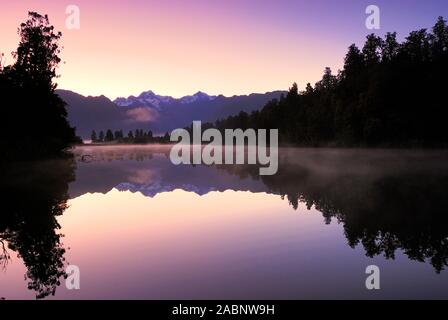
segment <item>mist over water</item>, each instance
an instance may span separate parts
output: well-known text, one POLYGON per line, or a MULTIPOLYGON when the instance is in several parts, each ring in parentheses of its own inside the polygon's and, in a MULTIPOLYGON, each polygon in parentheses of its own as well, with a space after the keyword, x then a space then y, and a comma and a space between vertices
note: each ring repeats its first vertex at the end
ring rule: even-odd
POLYGON ((0 274, 0 296, 8 299, 41 297, 76 298, 232 299, 393 298, 448 298, 448 225, 447 206, 448 174, 447 151, 434 151, 284 148, 279 150, 279 170, 275 176, 260 176, 257 165, 173 165, 169 158, 170 146, 85 146, 74 149, 74 158, 29 164, 17 164, 9 168, 0 188, 4 201, 4 213, 0 219, 0 237, 6 248, 0 258, 11 257, 0 274), (65 288, 63 274, 68 263, 79 266, 81 273, 81 289, 70 291, 65 288), (381 291, 368 291, 365 287, 365 267, 374 264, 381 268, 381 291))

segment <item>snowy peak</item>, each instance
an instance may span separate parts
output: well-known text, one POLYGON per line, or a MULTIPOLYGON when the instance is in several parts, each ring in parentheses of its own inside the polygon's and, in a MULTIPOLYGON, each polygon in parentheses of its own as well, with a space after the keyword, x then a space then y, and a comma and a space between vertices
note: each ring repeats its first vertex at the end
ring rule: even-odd
POLYGON ((182 104, 187 104, 192 103, 198 101, 211 101, 215 99, 217 97, 215 96, 210 96, 204 92, 198 91, 198 92, 191 96, 185 96, 179 99, 182 104))
POLYGON ((149 90, 150 91, 143 92, 140 94, 138 98, 147 101, 154 101, 158 104, 163 103, 170 103, 174 101, 175 99, 169 96, 163 96, 155 94, 153 91, 149 90))
POLYGON ((129 96, 128 98, 120 97, 112 101, 117 105, 125 107, 133 106, 134 107, 139 106, 150 107, 160 109, 162 104, 168 104, 172 103, 176 100, 169 96, 163 96, 155 94, 153 91, 149 90, 149 91, 142 92, 139 96, 135 97, 136 96, 129 96))
POLYGON ((162 105, 167 105, 175 103, 188 104, 198 102, 210 101, 214 100, 217 96, 210 96, 203 92, 199 91, 193 95, 189 96, 185 96, 181 98, 177 99, 170 96, 163 96, 155 94, 152 90, 142 92, 139 96, 129 96, 128 98, 120 97, 112 101, 117 105, 125 107, 143 107, 141 106, 155 108, 160 110, 162 105))
POLYGON ((84 139, 89 139, 91 134, 92 130, 121 130, 127 131, 146 128, 158 134, 162 134, 177 128, 183 128, 189 125, 194 121, 210 122, 243 112, 250 113, 261 108, 274 99, 278 99, 288 92, 276 91, 259 94, 252 94, 228 97, 222 96, 210 96, 200 91, 192 95, 178 99, 167 96, 158 95, 152 91, 145 91, 136 96, 115 99, 114 103, 105 97, 86 97, 67 90, 56 90, 63 100, 69 105, 68 114, 70 123, 84 139))

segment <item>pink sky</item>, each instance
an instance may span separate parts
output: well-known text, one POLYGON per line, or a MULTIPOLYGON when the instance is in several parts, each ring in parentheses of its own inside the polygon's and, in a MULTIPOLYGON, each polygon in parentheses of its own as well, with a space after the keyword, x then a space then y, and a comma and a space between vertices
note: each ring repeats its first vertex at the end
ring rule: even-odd
MULTIPOLYGON (((268 0, 264 1, 246 0, 215 1, 211 0, 125 1, 107 0, 92 1, 78 0, 71 2, 55 0, 24 0, 3 2, 0 23, 0 49, 12 63, 11 51, 15 50, 18 42, 17 27, 27 16, 27 11, 32 10, 48 14, 52 23, 63 33, 62 43, 64 47, 61 57, 65 62, 59 69, 59 88, 69 89, 85 95, 105 95, 112 98, 134 94, 147 90, 176 97, 194 93, 200 90, 212 94, 232 95, 286 89, 296 80, 302 89, 308 81, 313 83, 320 79, 324 68, 329 65, 336 71, 341 67, 347 46, 360 40, 371 31, 364 28, 365 1, 341 0, 336 7, 334 1, 268 0), (68 30, 65 26, 65 7, 74 3, 80 8, 81 30, 68 30)), ((407 30, 407 25, 395 21, 407 21, 405 14, 395 9, 398 19, 390 19, 387 28, 394 30, 401 27, 407 30)), ((426 23, 444 12, 435 12, 421 21, 412 21, 416 25, 426 23)))

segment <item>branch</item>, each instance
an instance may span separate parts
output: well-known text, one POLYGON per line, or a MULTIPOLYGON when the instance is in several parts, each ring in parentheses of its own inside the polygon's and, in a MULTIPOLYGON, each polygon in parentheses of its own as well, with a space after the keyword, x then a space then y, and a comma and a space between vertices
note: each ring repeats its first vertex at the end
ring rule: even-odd
POLYGON ((5 271, 9 262, 11 259, 11 258, 3 241, 3 240, 0 239, 1 249, 2 249, 0 255, 0 266, 1 270, 5 271))

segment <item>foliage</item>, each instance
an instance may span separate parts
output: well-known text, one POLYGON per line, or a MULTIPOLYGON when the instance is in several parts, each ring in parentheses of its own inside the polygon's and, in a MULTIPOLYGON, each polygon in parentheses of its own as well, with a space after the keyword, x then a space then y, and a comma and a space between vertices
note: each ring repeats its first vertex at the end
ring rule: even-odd
POLYGON ((296 83, 291 87, 288 94, 270 102, 262 110, 248 114, 244 112, 218 121, 212 125, 222 130, 226 128, 278 128, 280 142, 312 146, 446 146, 448 142, 448 132, 444 129, 447 113, 447 98, 446 94, 448 66, 448 28, 444 19, 440 17, 430 33, 425 29, 412 32, 403 43, 397 43, 396 33, 387 33, 384 39, 372 34, 368 36, 361 50, 354 44, 349 47, 343 69, 336 75, 326 68, 322 79, 313 86, 308 83, 304 92, 298 92, 296 83))
POLYGON ((0 96, 2 100, 1 115, 2 123, 0 134, 0 145, 4 153, 3 159, 19 159, 25 156, 29 158, 35 158, 57 154, 66 149, 72 144, 81 142, 75 135, 75 129, 71 128, 67 120, 66 103, 55 93, 56 85, 53 81, 56 77, 56 69, 61 60, 59 56, 60 50, 58 43, 62 33, 54 31, 54 27, 49 23, 48 15, 43 16, 35 12, 29 12, 29 19, 20 25, 18 32, 20 39, 17 51, 13 53, 15 64, 0 68, 0 96), (18 126, 22 130, 17 130, 18 126))

